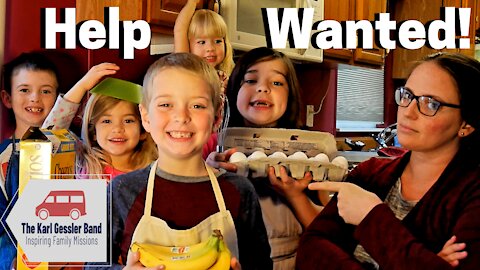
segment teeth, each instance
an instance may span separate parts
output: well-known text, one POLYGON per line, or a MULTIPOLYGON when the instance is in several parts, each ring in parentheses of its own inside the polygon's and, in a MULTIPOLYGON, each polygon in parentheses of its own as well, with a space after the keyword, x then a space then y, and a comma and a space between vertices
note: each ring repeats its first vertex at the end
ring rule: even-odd
POLYGON ((251 105, 254 106, 263 106, 267 107, 270 105, 264 102, 252 102, 251 105))
POLYGON ((37 113, 43 111, 43 110, 44 109, 40 108, 27 107, 26 110, 30 112, 34 112, 37 113))
POLYGON ((186 132, 169 132, 170 136, 172 136, 174 138, 190 138, 192 135, 192 133, 186 132))
POLYGON ((127 141, 125 140, 127 139, 115 138, 114 139, 110 139, 110 141, 119 142, 127 141))

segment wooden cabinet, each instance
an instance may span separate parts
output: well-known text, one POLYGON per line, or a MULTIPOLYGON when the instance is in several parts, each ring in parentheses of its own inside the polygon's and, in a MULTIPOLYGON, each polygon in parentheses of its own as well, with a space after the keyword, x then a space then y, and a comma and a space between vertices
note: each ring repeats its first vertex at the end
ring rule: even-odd
MULTIPOLYGON (((151 31, 154 32, 173 35, 173 28, 178 14, 186 3, 188 0, 76 0, 76 10, 77 22, 94 19, 103 22, 104 20, 104 7, 119 7, 120 13, 120 20, 146 20, 150 25, 151 31)), ((200 0, 196 9, 205 8, 213 9, 214 0, 200 0)))
POLYGON ((104 7, 119 7, 120 19, 121 21, 132 20, 139 20, 145 18, 146 6, 146 0, 76 0, 76 21, 79 22, 86 20, 92 20, 94 19, 99 21, 104 22, 104 7))
MULTIPOLYGON (((355 12, 355 16, 356 20, 367 20, 372 22, 375 21, 375 13, 385 13, 387 8, 386 9, 387 0, 356 0, 355 12)), ((375 41, 375 35, 374 38, 374 43, 373 49, 365 49, 359 48, 355 49, 353 59, 356 62, 360 62, 370 64, 379 65, 383 65, 385 56, 385 49, 376 46, 375 41)))
MULTIPOLYGON (((364 20, 375 21, 375 13, 382 13, 386 12, 386 6, 387 0, 324 0, 324 14, 325 20, 347 21, 364 20)), ((364 49, 360 48, 354 49, 334 49, 324 50, 324 55, 327 59, 330 58, 341 59, 349 64, 355 64, 384 65, 385 50, 377 47, 374 43, 374 49, 364 49)))
MULTIPOLYGON (((324 19, 327 20, 345 21, 354 20, 355 16, 354 12, 355 10, 355 0, 324 0, 324 19)), ((343 59, 349 62, 353 57, 353 49, 328 49, 323 51, 325 57, 329 57, 343 59)))
MULTIPOLYGON (((406 20, 419 20, 424 26, 427 22, 440 19, 440 11, 441 7, 464 7, 471 8, 470 25, 469 29, 470 49, 445 49, 440 51, 458 52, 474 57, 474 50, 475 30, 478 29, 477 12, 478 12, 477 7, 479 0, 399 0, 394 2, 394 19, 398 22, 406 20)), ((429 54, 439 51, 428 47, 429 46, 424 46, 419 49, 413 50, 405 49, 397 47, 393 52, 393 64, 392 77, 395 79, 405 79, 408 75, 414 62, 429 54)))
MULTIPOLYGON (((178 14, 187 2, 187 0, 147 0, 147 8, 145 20, 149 23, 151 28, 152 32, 156 32, 166 34, 173 34, 173 28, 178 14)), ((197 5, 197 9, 205 8, 208 9, 213 9, 215 1, 211 0, 200 0, 197 5)))

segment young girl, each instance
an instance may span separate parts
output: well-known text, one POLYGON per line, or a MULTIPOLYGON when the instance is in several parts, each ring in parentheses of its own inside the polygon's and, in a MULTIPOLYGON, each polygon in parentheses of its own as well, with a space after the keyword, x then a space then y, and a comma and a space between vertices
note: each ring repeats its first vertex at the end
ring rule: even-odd
MULTIPOLYGON (((90 91, 93 93, 88 100, 84 111, 81 136, 83 144, 80 143, 77 160, 77 174, 108 174, 107 181, 123 173, 145 167, 156 158, 156 150, 150 136, 142 127, 140 121, 140 113, 137 105, 140 101, 128 98, 130 94, 140 96, 141 86, 123 80, 107 78, 90 91), (129 90, 134 93, 124 93, 129 90), (110 89, 116 87, 124 89, 110 89), (111 86, 110 81, 116 85, 111 86)), ((83 96, 89 90, 104 76, 114 74, 119 69, 117 65, 109 63, 103 63, 93 67, 89 71, 64 97, 60 97, 51 113, 45 122, 44 126, 54 125, 56 129, 68 127, 83 96)))
MULTIPOLYGON (((217 13, 211 10, 203 9, 195 11, 198 0, 189 0, 179 14, 175 23, 174 30, 174 52, 190 52, 203 58, 207 63, 215 68, 220 73, 225 73, 219 77, 225 80, 231 72, 234 66, 233 55, 233 50, 229 41, 227 33, 227 27, 222 17, 217 13)), ((226 87, 226 83, 223 85, 226 87)))
MULTIPOLYGON (((217 13, 211 10, 203 9, 195 11, 198 0, 189 0, 179 14, 175 23, 174 30, 174 40, 175 52, 190 52, 203 58, 206 62, 217 70, 221 84, 221 90, 224 95, 228 81, 228 78, 234 66, 233 55, 233 50, 229 41, 227 33, 227 27, 222 17, 217 13)), ((206 158, 210 152, 215 151, 217 144, 217 133, 213 133, 204 148, 202 157, 206 158)), ((228 106, 224 101, 222 105, 228 106)), ((223 106, 222 108, 222 118, 223 116, 223 106)))
POLYGON ((163 246, 181 246, 195 244, 206 240, 215 228, 220 229, 233 256, 238 258, 243 269, 271 269, 270 250, 257 197, 253 187, 246 179, 235 174, 222 171, 215 171, 206 165, 202 157, 202 148, 219 119, 219 112, 221 100, 218 80, 215 70, 199 57, 192 54, 182 53, 168 55, 156 61, 147 71, 143 85, 143 99, 141 104, 142 122, 146 130, 151 133, 158 150, 158 159, 151 167, 118 176, 109 186, 111 193, 116 195, 112 198, 112 263, 116 264, 119 256, 126 265, 126 269, 142 266, 137 254, 128 253, 131 243, 146 243, 163 246))
MULTIPOLYGON (((23 53, 12 61, 4 65, 3 76, 4 87, 1 91, 2 104, 13 111, 15 122, 15 128, 11 138, 4 140, 0 146, 0 185, 2 191, 0 195, 0 215, 3 215, 8 204, 12 203, 13 197, 18 188, 19 166, 19 150, 18 141, 31 126, 40 126, 52 108, 56 98, 58 85, 57 77, 57 70, 54 64, 50 60, 40 53, 23 53)), ((0 226, 0 269, 9 269, 10 266, 16 254, 15 244, 10 239, 5 231, 3 226, 0 226)))
MULTIPOLYGON (((300 128, 302 123, 299 117, 300 103, 299 86, 293 64, 284 54, 268 48, 255 48, 244 54, 238 61, 232 73, 227 90, 227 96, 232 106, 229 126, 238 127, 255 127, 300 128)), ((320 211, 321 207, 314 204, 304 192, 306 187, 312 178, 310 173, 305 174, 305 179, 295 180, 287 176, 285 168, 281 169, 281 180, 276 177, 273 168, 269 168, 268 179, 251 179, 260 198, 260 202, 271 248, 271 256, 274 262, 274 269, 294 269, 296 248, 303 228, 307 226, 320 211), (282 198, 284 195, 288 203, 282 198)), ((219 166, 218 161, 213 162, 215 153, 208 158, 211 165, 219 166)), ((227 164, 223 164, 225 168, 230 168, 227 164)))

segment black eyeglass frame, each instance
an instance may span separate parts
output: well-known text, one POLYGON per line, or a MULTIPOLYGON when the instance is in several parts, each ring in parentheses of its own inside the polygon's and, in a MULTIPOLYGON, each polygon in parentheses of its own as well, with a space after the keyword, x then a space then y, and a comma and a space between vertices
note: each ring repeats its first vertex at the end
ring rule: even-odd
POLYGON ((417 107, 418 111, 422 114, 426 116, 432 117, 436 115, 436 114, 442 106, 454 108, 459 109, 462 107, 459 105, 449 103, 441 102, 432 97, 428 96, 417 96, 413 94, 411 90, 407 87, 403 86, 400 87, 398 87, 395 91, 395 100, 397 105, 401 107, 408 107, 415 98, 417 105, 417 107), (420 102, 418 101, 421 99, 427 99, 429 104, 430 103, 436 103, 439 105, 433 114, 430 115, 423 112, 420 106, 420 102), (411 96, 412 97, 409 102, 406 106, 400 104, 401 99, 400 94, 401 90, 408 92, 411 96))

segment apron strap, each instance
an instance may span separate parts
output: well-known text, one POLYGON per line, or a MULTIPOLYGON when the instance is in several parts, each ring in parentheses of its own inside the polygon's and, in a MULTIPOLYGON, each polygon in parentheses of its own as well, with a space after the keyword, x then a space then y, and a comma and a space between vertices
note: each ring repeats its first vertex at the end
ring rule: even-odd
MULTIPOLYGON (((154 183, 156 171, 158 160, 156 160, 151 167, 148 179, 146 195, 144 211, 144 215, 149 217, 151 216, 151 212, 153 196, 154 183)), ((218 181, 211 167, 205 163, 205 166, 210 179, 216 200, 217 204, 219 208, 220 212, 224 213, 227 212, 226 207, 221 190, 219 186, 218 181)))
POLYGON ((158 160, 156 160, 151 167, 148 179, 146 195, 144 211, 144 215, 150 217, 151 215, 151 211, 153 196, 154 183, 156 172, 158 160))
POLYGON ((217 203, 218 206, 221 213, 222 212, 223 213, 227 211, 226 208, 223 196, 221 190, 219 186, 218 181, 211 167, 205 163, 206 169, 210 179, 217 203))

